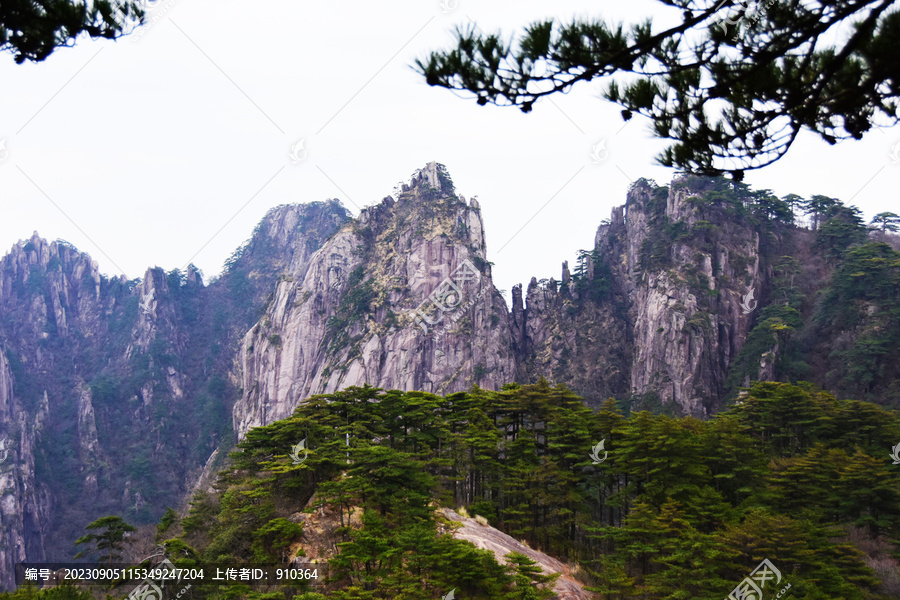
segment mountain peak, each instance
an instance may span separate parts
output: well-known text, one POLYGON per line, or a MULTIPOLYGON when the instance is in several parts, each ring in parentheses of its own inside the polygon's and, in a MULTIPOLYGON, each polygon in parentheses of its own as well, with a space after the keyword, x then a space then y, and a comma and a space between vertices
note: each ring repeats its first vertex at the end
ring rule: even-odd
POLYGON ((415 171, 411 177, 410 184, 404 184, 401 188, 402 192, 412 191, 416 189, 423 189, 426 191, 434 190, 450 195, 455 195, 455 189, 446 166, 435 161, 430 161, 424 167, 415 171))
MULTIPOLYGON (((456 193, 453 182, 445 165, 432 160, 422 168, 415 170, 407 183, 400 184, 399 189, 395 188, 393 196, 386 196, 378 203, 362 209, 357 219, 359 224, 365 226, 373 226, 379 231, 395 220, 409 224, 410 219, 427 224, 426 230, 439 230, 446 233, 457 228, 460 219, 464 222, 468 220, 468 215, 458 214, 458 210, 479 209, 478 203, 473 199, 470 206, 463 196, 456 193)), ((478 230, 479 236, 482 228, 479 220, 478 230)), ((479 237, 479 244, 484 245, 479 237)))

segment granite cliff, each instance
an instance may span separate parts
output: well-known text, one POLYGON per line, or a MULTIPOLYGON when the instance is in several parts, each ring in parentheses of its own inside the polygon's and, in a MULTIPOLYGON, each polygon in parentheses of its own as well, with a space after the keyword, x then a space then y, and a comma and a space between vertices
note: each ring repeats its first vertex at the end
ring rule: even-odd
POLYGON ((63 241, 49 242, 36 235, 17 244, 0 262, 0 505, 0 586, 9 587, 16 561, 65 561, 74 555, 73 543, 88 522, 115 512, 136 523, 155 521, 169 505, 182 505, 214 450, 233 445, 229 410, 237 393, 229 381, 239 340, 256 319, 280 271, 305 258, 350 217, 336 201, 275 208, 229 262, 226 272, 207 287, 195 267, 167 273, 159 268, 148 269, 142 279, 109 278, 100 274, 95 261, 63 241))
POLYGON ((688 414, 707 417, 725 393, 728 369, 753 321, 740 308, 746 293, 766 287, 768 274, 760 271, 760 237, 746 220, 697 202, 698 191, 687 187, 659 188, 645 181, 633 187, 624 206, 613 210, 612 219, 598 229, 593 251, 583 253, 573 274, 564 262, 560 281, 532 279, 523 298, 522 286, 514 287, 510 310, 493 286, 478 203, 457 195, 444 168, 431 162, 397 195, 369 208, 280 280, 264 316, 245 337, 240 354, 241 399, 234 406, 234 426, 239 435, 256 426, 289 416, 297 403, 314 394, 366 383, 379 387, 446 393, 477 386, 494 388, 513 380, 532 382, 541 376, 567 384, 595 404, 612 395, 651 396, 688 414), (669 246, 665 259, 648 255, 648 235, 664 221, 687 232, 669 246))
POLYGON ((395 199, 390 196, 346 225, 304 263, 297 263, 279 283, 264 316, 244 338, 241 353, 241 398, 234 407, 234 425, 237 432, 289 416, 297 404, 311 395, 367 383, 379 387, 445 393, 479 386, 493 388, 515 379, 516 369, 504 301, 492 284, 478 202, 455 196, 448 174, 435 163, 429 163, 395 199))
MULTIPOLYGON (((852 328, 829 326, 818 297, 838 267, 826 257, 844 242, 795 225, 773 197, 727 181, 684 177, 665 187, 640 179, 571 267, 564 261, 559 280, 538 278, 513 289, 509 308, 493 283, 479 204, 458 194, 444 166, 430 162, 396 193, 353 218, 336 200, 273 208, 217 278, 207 283, 194 267, 167 272, 153 267, 139 280, 105 277, 91 258, 63 241, 49 242, 36 235, 15 245, 0 262, 0 582, 8 586, 15 561, 67 560, 85 524, 105 514, 120 514, 135 523, 153 523, 169 505, 180 506, 204 474, 207 480, 229 449, 251 428, 286 417, 309 396, 361 384, 445 394, 477 386, 495 389, 511 381, 530 383, 542 378, 568 385, 594 407, 611 395, 628 408, 664 410, 707 418, 751 379, 804 378, 823 384, 847 382, 841 356, 830 354, 829 339, 854 352, 854 340, 896 325, 891 306, 870 299, 854 315, 852 328)), ((866 382, 867 399, 896 402, 897 360, 873 354, 879 376, 866 382)), ((877 251, 886 256, 894 250, 882 243, 877 251)))

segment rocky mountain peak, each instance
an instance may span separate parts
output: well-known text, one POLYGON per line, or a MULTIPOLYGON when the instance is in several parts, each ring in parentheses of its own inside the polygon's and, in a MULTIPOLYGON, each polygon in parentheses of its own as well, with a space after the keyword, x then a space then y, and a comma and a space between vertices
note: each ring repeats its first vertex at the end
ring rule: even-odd
POLYGON ((454 240, 468 247, 470 251, 486 264, 484 230, 478 202, 474 199, 468 204, 464 197, 456 193, 454 185, 445 166, 436 162, 431 162, 413 173, 408 184, 404 183, 395 197, 387 195, 380 203, 362 210, 354 226, 379 243, 407 242, 414 237, 422 237, 429 242, 440 237, 454 240))
POLYGON ((402 185, 402 192, 412 191, 417 188, 421 188, 424 190, 434 190, 447 194, 453 194, 455 190, 446 168, 443 164, 433 161, 428 163, 422 168, 415 171, 412 176, 409 184, 402 185))
POLYGON ((250 239, 240 246, 226 263, 226 270, 241 270, 251 276, 274 277, 282 272, 292 272, 307 261, 313 252, 351 218, 350 212, 336 199, 301 204, 289 204, 277 206, 269 210, 254 230, 250 239))
POLYGON ((362 211, 359 218, 348 223, 316 252, 291 281, 281 282, 266 313, 244 340, 242 357, 243 397, 235 406, 235 429, 242 435, 250 427, 288 416, 298 402, 311 395, 367 383, 381 387, 442 392, 471 388, 473 384, 496 388, 514 375, 505 304, 492 283, 480 210, 457 196, 446 168, 433 161, 417 171, 396 195, 362 211), (490 348, 505 348, 499 352, 484 352, 490 348))

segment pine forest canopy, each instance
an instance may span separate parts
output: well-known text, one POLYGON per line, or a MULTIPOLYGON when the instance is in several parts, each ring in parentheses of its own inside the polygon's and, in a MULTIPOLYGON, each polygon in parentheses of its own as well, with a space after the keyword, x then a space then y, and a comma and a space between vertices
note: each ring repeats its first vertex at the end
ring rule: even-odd
MULTIPOLYGON (((248 432, 212 491, 197 493, 187 516, 175 525, 171 517, 158 528, 178 567, 226 563, 242 567, 287 563, 293 556, 327 556, 331 578, 323 588, 293 596, 295 600, 434 599, 454 588, 462 599, 550 598, 550 580, 527 557, 509 554, 504 568, 491 553, 450 535, 451 526, 436 507, 458 507, 537 549, 579 566, 578 576, 598 598, 720 600, 765 557, 778 567, 798 598, 886 599, 900 594, 900 580, 891 574, 900 526, 900 476, 886 455, 900 433, 898 415, 868 403, 838 399, 809 384, 756 383, 737 404, 708 421, 631 410, 610 399, 595 413, 565 386, 540 381, 531 385, 511 384, 496 392, 478 388, 446 396, 358 386, 308 399, 291 417, 248 432), (337 529, 325 542, 330 556, 308 541, 320 539, 323 515, 331 515, 337 529), (308 457, 298 465, 289 449, 300 439, 308 441, 308 457), (605 458, 598 462, 589 451, 604 439, 605 458), (305 505, 305 518, 293 514, 305 505)), ((290 588, 269 597, 240 584, 192 588, 188 599, 290 597, 290 588)), ((23 589, 0 600, 26 600, 23 589)))
POLYGON ((597 78, 609 80, 604 97, 621 106, 625 121, 637 113, 651 118, 655 136, 674 141, 658 158, 661 164, 700 174, 730 174, 741 180, 744 171, 768 166, 786 154, 802 129, 814 132, 830 144, 846 139, 859 139, 874 127, 893 125, 898 122, 898 83, 900 16, 892 0, 739 1, 725 0, 658 0, 661 7, 682 11, 681 23, 663 30, 650 19, 628 28, 598 20, 578 20, 565 24, 550 20, 533 23, 514 42, 504 42, 500 33, 485 33, 474 25, 457 30, 457 47, 432 53, 415 64, 430 85, 475 93, 478 104, 513 105, 528 113, 538 99, 572 89, 575 84, 597 78))

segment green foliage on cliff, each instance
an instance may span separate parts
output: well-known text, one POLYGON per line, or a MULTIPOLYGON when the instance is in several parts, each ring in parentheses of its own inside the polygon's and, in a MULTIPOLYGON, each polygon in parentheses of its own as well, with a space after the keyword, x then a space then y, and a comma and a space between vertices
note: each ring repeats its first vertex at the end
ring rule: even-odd
POLYGON ((573 287, 580 296, 596 302, 600 302, 608 298, 611 292, 613 278, 611 270, 605 258, 601 254, 598 247, 591 251, 580 251, 578 255, 578 263, 572 275, 573 287), (590 263, 592 272, 587 268, 590 263))
MULTIPOLYGON (((816 302, 805 296, 796 281, 807 275, 797 260, 788 256, 783 257, 774 269, 773 287, 769 293, 770 303, 760 310, 756 324, 729 370, 728 385, 734 394, 738 386, 760 377, 760 361, 771 361, 770 378, 795 381, 815 377, 819 383, 840 394, 879 402, 886 405, 900 405, 900 358, 894 350, 900 346, 900 254, 884 243, 869 242, 848 247, 834 246, 836 263, 830 277, 820 289, 816 302)), ((818 232, 827 230, 827 221, 818 232)))
POLYGON ((365 318, 370 311, 370 305, 377 295, 373 278, 366 278, 365 268, 360 264, 349 274, 346 293, 342 296, 339 305, 332 316, 328 318, 326 339, 330 340, 329 348, 340 349, 345 348, 349 339, 347 330, 351 324, 365 318))
POLYGON ((443 191, 446 193, 451 194, 455 193, 455 186, 447 168, 444 164, 440 163, 436 164, 439 182, 443 191))
MULTIPOLYGON (((724 395, 733 399, 739 387, 761 378, 793 382, 811 379, 835 392, 900 407, 900 359, 893 350, 900 346, 900 255, 886 243, 870 241, 859 208, 820 194, 804 198, 793 193, 779 199, 766 190, 755 191, 740 182, 691 175, 675 179, 671 188, 685 200, 672 208, 667 190, 645 183, 642 191, 634 187, 628 201, 635 202, 636 218, 646 218, 647 230, 640 248, 639 263, 644 275, 666 271, 677 293, 693 294, 698 309, 688 317, 686 331, 711 336, 704 313, 717 316, 719 325, 733 321, 723 311, 719 296, 756 291, 759 308, 745 313, 751 327, 733 360, 729 361, 724 395), (808 218, 810 230, 794 226, 801 214, 808 218), (711 286, 710 271, 718 284, 711 286)), ((886 229, 874 238, 885 240, 886 229)))
MULTIPOLYGON (((230 269, 209 286, 204 286, 197 271, 150 269, 145 282, 98 276, 89 257, 65 243, 58 243, 45 268, 40 262, 26 265, 25 276, 12 276, 8 262, 3 277, 11 282, 0 309, 0 339, 13 376, 13 397, 28 411, 24 423, 36 423, 32 445, 38 487, 54 505, 39 525, 49 560, 70 560, 73 542, 83 534, 83 525, 107 514, 119 514, 140 525, 158 520, 172 496, 186 493, 189 478, 176 465, 198 470, 219 444, 231 444, 230 404, 239 393, 223 374, 227 373, 239 340, 257 318, 262 298, 270 292, 278 273, 269 268, 287 263, 294 248, 277 246, 262 225, 257 236, 230 264, 230 269), (48 411, 37 420, 45 397, 48 411), (146 286, 152 283, 153 295, 146 294, 146 286)), ((332 234, 348 216, 336 202, 298 208, 301 219, 289 220, 297 229, 309 228, 317 241, 332 234)), ((28 243, 31 251, 38 249, 37 240, 28 243)))
POLYGON ((748 185, 729 179, 685 175, 673 181, 671 187, 674 192, 685 194, 685 204, 694 212, 689 220, 672 220, 667 214, 668 188, 659 187, 651 188, 650 198, 642 208, 648 216, 648 231, 640 249, 640 263, 642 271, 655 271, 671 268, 673 264, 673 246, 677 243, 687 244, 696 249, 714 255, 714 248, 726 245, 736 231, 744 233, 754 232, 760 235, 763 251, 769 236, 780 226, 792 224, 796 215, 790 203, 778 198, 767 190, 751 190, 748 185))
MULTIPOLYGON (((565 387, 540 382, 531 386, 507 385, 499 393, 477 389, 444 397, 420 392, 381 391, 369 386, 311 398, 288 419, 251 430, 218 480, 218 494, 196 496, 179 544, 194 548, 199 559, 245 565, 275 561, 286 565, 292 554, 307 556, 337 549, 330 562, 331 582, 313 591, 282 590, 306 599, 439 598, 453 588, 459 598, 544 598, 548 582, 524 556, 510 555, 502 568, 491 554, 445 533, 450 524, 436 506, 462 507, 535 548, 580 566, 581 578, 602 598, 722 600, 765 557, 776 565, 798 598, 886 599, 900 592, 890 578, 900 547, 900 474, 887 456, 900 436, 899 416, 862 401, 841 401, 809 385, 759 383, 738 404, 709 422, 636 412, 625 418, 611 398, 595 413, 565 387), (306 440, 307 456, 299 465, 288 456, 298 440, 306 440), (308 527, 320 533, 304 538, 308 527)), ((238 591, 204 586, 193 597, 225 598, 238 591)))
POLYGON ((105 516, 89 524, 84 528, 92 532, 80 537, 74 545, 90 544, 92 546, 77 553, 75 558, 90 554, 100 554, 97 559, 101 562, 114 562, 122 556, 123 545, 127 543, 126 538, 130 533, 136 531, 136 528, 117 516, 105 516), (94 530, 98 530, 95 534, 94 530))
POLYGON ((844 392, 865 397, 873 393, 886 394, 889 400, 900 405, 900 385, 897 380, 900 373, 900 356, 896 353, 900 345, 900 254, 884 243, 869 243, 849 250, 825 292, 815 318, 818 332, 835 341, 829 355, 830 363, 833 367, 826 376, 828 383, 844 392), (840 332, 853 332, 852 336, 838 335, 840 332))
POLYGON ((824 214, 825 221, 817 231, 817 244, 825 253, 828 258, 834 259, 841 258, 850 247, 864 242, 866 238, 866 229, 864 225, 860 210, 854 206, 845 206, 837 201, 824 214))
POLYGON ((737 388, 759 378, 761 360, 772 364, 772 373, 790 373, 795 379, 808 377, 808 365, 804 362, 796 344, 790 344, 796 334, 805 325, 801 313, 803 296, 795 280, 802 270, 796 259, 790 256, 782 256, 777 262, 773 271, 773 288, 770 295, 773 302, 760 310, 756 325, 748 334, 743 346, 729 369, 727 386, 732 394, 737 394, 737 388))

